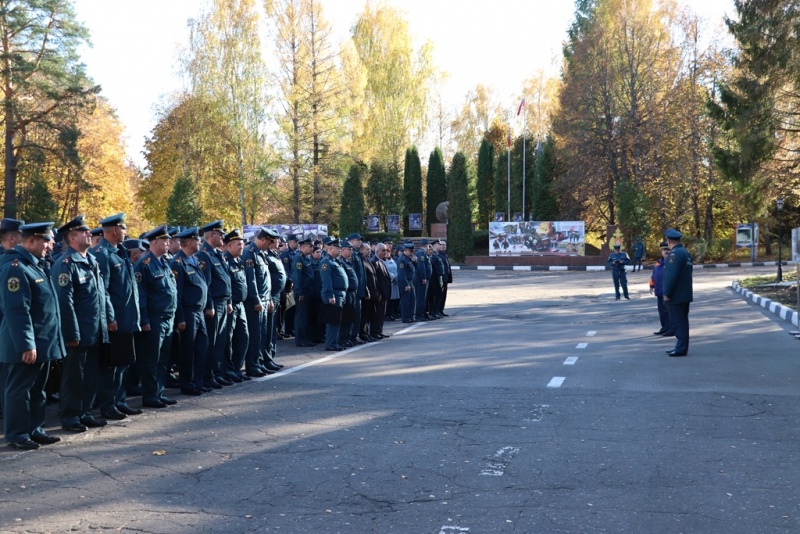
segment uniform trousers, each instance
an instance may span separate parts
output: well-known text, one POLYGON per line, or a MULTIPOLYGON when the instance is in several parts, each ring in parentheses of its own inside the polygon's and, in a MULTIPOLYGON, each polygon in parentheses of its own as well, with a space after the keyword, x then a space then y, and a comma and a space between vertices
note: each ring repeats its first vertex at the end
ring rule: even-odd
MULTIPOLYGON (((266 312, 264 309, 257 311, 253 308, 253 304, 247 303, 245 306, 245 312, 249 338, 245 361, 245 370, 250 373, 258 371, 263 367, 262 353, 262 349, 264 341, 264 325, 266 312)), ((268 302, 268 299, 262 299, 262 302, 268 302)))
POLYGON ((428 310, 431 315, 436 315, 441 313, 442 288, 441 284, 434 280, 429 283, 428 292, 428 310))
POLYGON ((409 285, 405 287, 409 291, 401 290, 400 305, 401 317, 404 322, 413 322, 416 307, 414 285, 409 285))
POLYGON ((202 307, 192 308, 183 307, 185 327, 181 336, 181 351, 179 363, 179 381, 181 389, 198 389, 204 385, 204 378, 207 372, 206 363, 209 344, 207 325, 202 307))
POLYGON ((375 307, 374 298, 370 298, 369 300, 365 299, 361 300, 360 338, 364 339, 373 336, 373 332, 371 328, 372 321, 375 314, 375 307))
POLYGON ((150 324, 151 330, 137 334, 135 340, 138 368, 141 376, 142 392, 142 402, 147 403, 159 402, 164 395, 164 386, 168 373, 168 366, 171 353, 173 321, 173 316, 166 318, 151 320, 150 324))
POLYGON ((373 308, 374 312, 370 321, 370 333, 373 337, 377 334, 382 334, 386 315, 387 303, 384 299, 376 299, 373 303, 373 308))
POLYGON ((294 317, 295 344, 298 346, 309 342, 309 312, 311 297, 309 296, 303 296, 302 301, 300 296, 295 296, 294 317))
POLYGON ((99 344, 90 346, 68 347, 66 357, 62 365, 62 377, 60 393, 60 420, 63 425, 78 424, 82 418, 89 416, 95 399, 99 377, 100 364, 99 359, 99 344))
MULTIPOLYGON (((338 344, 343 345, 348 341, 353 342, 355 338, 353 335, 354 326, 355 328, 356 336, 358 332, 358 323, 354 321, 349 321, 345 322, 344 319, 339 326, 339 335, 338 344)), ((345 296, 344 305, 351 305, 355 308, 355 302, 359 300, 356 295, 356 291, 347 291, 345 296)))
POLYGON ((616 299, 620 299, 620 286, 622 287, 623 293, 626 298, 628 297, 627 279, 625 271, 612 270, 612 276, 614 284, 615 289, 615 293, 616 299))
POLYGON ((690 303, 674 303, 668 300, 667 302, 671 327, 673 328, 676 339, 676 344, 674 350, 677 353, 684 353, 688 352, 689 342, 689 319, 688 319, 690 303))
MULTIPOLYGON (((341 346, 339 342, 340 332, 340 325, 334 324, 326 324, 325 329, 325 344, 326 348, 333 348, 341 346)), ((342 307, 344 303, 342 298, 339 296, 335 296, 335 306, 342 307)))
POLYGON ((0 363, 0 374, 5 385, 3 396, 3 406, 5 411, 3 421, 3 425, 5 437, 8 442, 23 441, 30 438, 34 435, 44 435, 43 426, 45 421, 46 395, 44 389, 47 381, 50 365, 50 361, 38 361, 33 364, 17 363, 0 363))
POLYGON ((672 332, 672 328, 670 324, 668 309, 667 305, 664 301, 663 296, 658 295, 660 296, 656 296, 657 300, 657 306, 661 328, 661 332, 672 332))
POLYGON ((206 354, 204 380, 208 383, 212 382, 214 378, 223 374, 222 367, 222 361, 227 339, 224 334, 228 319, 227 308, 227 300, 223 300, 213 299, 214 317, 205 317, 206 329, 208 336, 208 348, 206 354))
POLYGON ((227 337, 225 356, 223 362, 223 371, 226 376, 238 376, 244 366, 246 355, 248 351, 249 339, 248 320, 245 311, 245 306, 243 302, 233 303, 233 312, 229 315, 229 319, 226 331, 227 337))
POLYGON ((280 309, 280 301, 277 296, 272 299, 274 307, 272 312, 267 311, 264 323, 264 344, 262 352, 262 356, 264 363, 272 361, 276 355, 277 350, 278 330, 278 324, 280 309))
MULTIPOLYGON (((129 365, 111 365, 107 362, 101 362, 97 390, 96 403, 102 414, 109 413, 121 406, 127 406, 126 401, 126 393, 125 380, 129 365)), ((135 356, 135 351, 133 345, 134 333, 119 333, 109 333, 112 345, 111 350, 115 350, 114 343, 117 342, 127 345, 128 352, 133 351, 135 356)))
POLYGON ((414 280, 415 302, 415 318, 419 320, 425 316, 427 300, 428 283, 423 284, 421 280, 414 280))
POLYGON ((362 312, 362 300, 354 293, 351 304, 354 306, 354 317, 353 321, 349 326, 349 334, 346 339, 354 343, 359 336, 362 312))

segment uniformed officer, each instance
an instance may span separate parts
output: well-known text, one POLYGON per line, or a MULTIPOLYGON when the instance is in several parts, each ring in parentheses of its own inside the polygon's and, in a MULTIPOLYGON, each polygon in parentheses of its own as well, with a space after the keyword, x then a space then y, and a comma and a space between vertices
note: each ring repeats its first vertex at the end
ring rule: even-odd
POLYGON ((309 312, 309 335, 312 342, 317 343, 324 343, 325 339, 325 326, 319 319, 320 306, 322 305, 322 284, 320 270, 320 263, 323 256, 322 246, 314 245, 310 257, 314 280, 313 287, 312 300, 309 312))
POLYGON ((416 304, 414 282, 416 275, 416 267, 415 263, 412 259, 413 251, 413 243, 405 243, 403 247, 403 252, 396 261, 397 265, 397 282, 400 295, 400 306, 401 316, 403 323, 413 323, 415 319, 416 304))
POLYGON ((286 244, 280 252, 280 259, 287 277, 287 281, 282 295, 281 304, 281 328, 285 337, 291 337, 296 335, 295 331, 296 327, 295 322, 296 304, 290 308, 285 308, 286 304, 286 294, 293 289, 293 282, 291 275, 295 261, 295 257, 299 254, 299 238, 294 234, 290 233, 285 236, 286 244))
POLYGON ((668 229, 665 234, 670 252, 664 267, 663 290, 663 298, 669 309, 670 323, 674 331, 676 339, 675 348, 666 352, 670 356, 687 356, 689 343, 689 322, 688 318, 690 304, 693 300, 693 285, 692 276, 693 266, 691 257, 681 242, 682 233, 674 229, 668 229))
POLYGON ((625 268, 626 265, 630 264, 630 259, 626 253, 620 251, 620 244, 614 244, 614 252, 609 255, 607 263, 611 270, 615 289, 615 294, 616 300, 620 300, 620 286, 622 287, 624 298, 629 300, 627 284, 627 278, 625 268))
POLYGON ((227 379, 239 383, 248 378, 243 370, 249 342, 248 325, 245 310, 248 288, 245 266, 242 260, 242 254, 244 250, 244 239, 242 233, 236 228, 224 235, 225 250, 224 257, 228 265, 231 281, 233 311, 228 320, 226 349, 223 360, 223 369, 227 379))
POLYGON ((176 286, 173 275, 163 256, 167 251, 169 244, 169 236, 167 227, 162 225, 146 233, 144 238, 149 242, 150 248, 134 266, 139 298, 142 332, 136 339, 136 350, 142 382, 142 402, 145 407, 163 408, 178 402, 165 396, 164 385, 166 380, 171 349, 173 323, 177 302, 176 286))
POLYGON ((347 338, 353 345, 365 342, 359 337, 360 331, 360 324, 362 312, 362 299, 369 297, 366 282, 366 274, 364 269, 362 257, 359 252, 361 246, 363 242, 363 237, 358 233, 351 233, 346 238, 347 242, 351 243, 353 252, 350 261, 357 279, 356 297, 353 304, 355 312, 354 322, 350 327, 350 331, 347 338))
MULTIPOLYGON (((344 308, 349 308, 355 311, 355 302, 360 299, 357 298, 359 281, 355 271, 353 257, 358 254, 353 252, 353 244, 346 240, 340 241, 340 255, 338 260, 344 269, 347 277, 347 288, 345 293, 344 308)), ((354 312, 350 317, 343 315, 339 330, 339 337, 338 344, 343 347, 350 347, 363 343, 359 338, 353 339, 351 336, 355 314, 354 312)))
MULTIPOLYGON (((338 239, 330 239, 326 248, 326 256, 320 262, 320 276, 322 284, 321 298, 323 303, 341 308, 343 306, 348 285, 348 279, 345 269, 338 260, 340 252, 340 244, 338 239)), ((327 323, 325 331, 325 345, 327 351, 340 351, 345 349, 338 343, 339 337, 339 325, 327 323)))
POLYGON ((134 265, 136 264, 141 257, 148 250, 149 242, 146 247, 144 240, 139 239, 125 239, 121 245, 126 249, 129 258, 134 265))
POLYGON ((279 327, 278 318, 280 306, 281 293, 285 287, 287 276, 277 251, 277 247, 281 237, 279 233, 272 229, 268 229, 268 250, 264 253, 271 279, 271 298, 273 306, 272 311, 267 310, 267 319, 264 348, 265 352, 264 357, 265 367, 269 370, 278 371, 284 366, 275 362, 279 327))
POLYGON ((99 243, 103 235, 103 231, 102 227, 97 227, 90 230, 91 240, 91 244, 90 248, 96 247, 99 243))
POLYGON ((245 366, 246 376, 256 378, 275 372, 264 367, 263 352, 266 341, 266 313, 273 306, 271 298, 271 279, 265 254, 269 246, 270 239, 267 228, 261 227, 253 240, 245 249, 243 257, 248 288, 247 297, 245 301, 245 310, 248 326, 249 340, 245 366))
POLYGON ((447 244, 445 240, 440 240, 441 247, 440 254, 444 265, 445 273, 443 281, 443 286, 441 306, 439 312, 444 318, 449 316, 444 310, 446 305, 447 293, 449 284, 453 283, 452 272, 452 268, 446 251, 447 249, 447 244))
POLYGON ((445 267, 440 253, 442 245, 440 240, 435 240, 432 245, 434 251, 430 256, 430 261, 432 274, 429 284, 428 293, 428 310, 432 318, 437 319, 441 319, 442 315, 440 314, 442 293, 444 285, 445 267))
POLYGON ((223 376, 222 361, 227 340, 226 327, 229 315, 234 311, 231 302, 231 281, 227 263, 224 259, 220 250, 223 244, 224 232, 222 220, 218 220, 201 227, 200 232, 203 242, 197 255, 198 264, 206 279, 208 287, 208 294, 205 312, 209 342, 206 360, 206 374, 204 380, 204 386, 216 389, 233 384, 223 376))
POLYGON ((61 320, 61 328, 68 354, 62 367, 62 379, 60 393, 60 418, 63 429, 74 432, 84 432, 89 427, 104 427, 107 421, 95 419, 91 413, 96 394, 100 367, 100 344, 108 342, 108 330, 116 331, 117 327, 112 307, 96 260, 88 251, 91 245, 90 229, 85 223, 83 215, 79 215, 61 227, 58 232, 64 236, 65 250, 52 267, 51 278, 56 284, 61 320))
MULTIPOLYGON (((0 265, 5 263, 8 253, 14 250, 15 246, 21 242, 21 234, 19 231, 20 226, 25 225, 24 221, 11 218, 3 218, 0 222, 0 246, 2 249, 0 252, 0 265)), ((3 395, 4 387, 3 383, 2 372, 0 372, 0 420, 3 416, 3 395)), ((0 322, 2 319, 2 308, 0 308, 0 322)))
POLYGON ((25 450, 36 449, 40 446, 61 441, 58 437, 47 435, 44 430, 46 400, 45 389, 50 362, 63 358, 66 352, 61 333, 60 313, 55 288, 43 267, 44 258, 53 245, 52 222, 20 225, 21 240, 0 267, 0 307, 6 313, 0 325, 0 374, 5 381, 4 400, 4 435, 10 447, 25 450))
MULTIPOLYGON (((105 218, 100 221, 103 234, 97 246, 90 249, 90 253, 96 258, 105 288, 110 300, 117 326, 115 331, 109 331, 109 339, 112 353, 130 355, 135 363, 134 334, 140 332, 140 312, 133 263, 129 258, 127 250, 121 245, 127 233, 126 214, 122 212, 105 218)), ((101 366, 97 394, 97 404, 103 418, 116 420, 123 419, 127 416, 141 414, 141 410, 127 406, 125 381, 130 363, 115 365, 110 362, 105 362, 101 366)))
POLYGON ((299 347, 311 347, 315 344, 309 340, 309 316, 314 294, 314 272, 310 256, 312 247, 310 238, 299 241, 298 247, 299 251, 294 257, 293 265, 291 270, 295 303, 294 323, 295 333, 295 345, 299 347))
POLYGON ((193 227, 177 233, 176 239, 181 246, 170 263, 176 286, 177 302, 175 318, 175 327, 181 334, 180 354, 178 363, 179 373, 179 387, 183 394, 195 396, 212 390, 203 384, 206 373, 206 363, 209 341, 204 313, 207 303, 208 288, 204 274, 200 270, 196 255, 200 246, 200 236, 198 227, 193 227))
POLYGON ((429 319, 429 315, 426 310, 428 291, 428 284, 432 274, 432 268, 429 256, 427 250, 429 243, 427 239, 424 238, 420 240, 420 246, 415 254, 417 261, 416 267, 417 267, 414 283, 416 308, 415 309, 415 318, 419 321, 425 321, 429 319))

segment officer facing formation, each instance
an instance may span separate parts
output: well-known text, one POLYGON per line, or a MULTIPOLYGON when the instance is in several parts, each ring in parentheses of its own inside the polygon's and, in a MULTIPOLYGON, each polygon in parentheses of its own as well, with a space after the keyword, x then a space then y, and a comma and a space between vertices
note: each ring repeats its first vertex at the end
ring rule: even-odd
POLYGON ((44 430, 46 399, 44 388, 48 377, 50 361, 60 360, 66 353, 61 332, 61 320, 55 286, 45 269, 45 257, 54 244, 51 222, 19 225, 20 242, 4 256, 0 272, 0 305, 5 314, 0 326, 0 373, 4 381, 4 434, 11 447, 28 450, 60 441, 58 437, 47 435, 44 430))
POLYGON ((397 282, 400 295, 400 307, 402 323, 413 323, 415 318, 416 304, 415 289, 414 285, 417 267, 412 258, 413 250, 413 243, 406 243, 403 247, 403 253, 396 259, 397 267, 397 282))
POLYGON ((668 307, 670 323, 674 331, 676 342, 675 348, 666 352, 671 357, 687 356, 689 344, 689 322, 688 318, 690 304, 693 300, 693 285, 692 278, 693 266, 691 257, 681 242, 682 234, 674 229, 670 229, 665 232, 670 253, 665 262, 663 286, 663 298, 668 307))
POLYGON ((609 255, 607 262, 611 269, 615 290, 615 294, 616 300, 620 300, 620 286, 622 287, 624 298, 629 300, 625 267, 626 265, 630 264, 630 259, 626 253, 620 251, 620 244, 614 244, 614 252, 609 255))

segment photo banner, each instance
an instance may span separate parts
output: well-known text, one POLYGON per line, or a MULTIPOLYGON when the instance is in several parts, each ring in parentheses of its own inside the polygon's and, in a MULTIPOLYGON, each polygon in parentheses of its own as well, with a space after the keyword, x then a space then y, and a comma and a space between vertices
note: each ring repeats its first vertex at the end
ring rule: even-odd
POLYGON ((367 215, 367 222, 366 226, 368 232, 380 232, 380 223, 378 215, 367 215))
POLYGON ((564 255, 575 256, 585 256, 585 221, 532 221, 530 222, 489 222, 489 256, 496 256, 564 255))
POLYGON ((387 216, 387 231, 390 233, 400 233, 400 215, 393 214, 387 216))
POLYGON ((414 231, 422 231, 422 213, 409 213, 409 230, 414 231))
POLYGON ((258 232, 262 226, 268 228, 272 229, 283 235, 294 234, 301 240, 305 239, 318 240, 328 236, 328 224, 273 224, 271 225, 263 225, 259 226, 253 225, 246 225, 243 230, 244 237, 251 240, 258 232))

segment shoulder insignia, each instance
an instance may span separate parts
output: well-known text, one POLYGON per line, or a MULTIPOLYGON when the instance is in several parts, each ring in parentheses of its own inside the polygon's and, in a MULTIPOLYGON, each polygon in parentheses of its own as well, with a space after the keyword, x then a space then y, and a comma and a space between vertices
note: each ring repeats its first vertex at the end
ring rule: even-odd
POLYGON ((20 282, 19 278, 15 277, 10 277, 7 283, 8 291, 12 292, 16 292, 20 287, 20 282))
POLYGON ((247 267, 252 267, 254 266, 254 262, 253 259, 247 259, 245 263, 247 267))
POLYGON ((69 256, 66 256, 63 260, 64 265, 69 263, 69 256))
POLYGON ((302 262, 298 262, 296 265, 296 267, 298 270, 302 270, 302 262))
POLYGON ((70 279, 69 274, 67 273, 61 273, 58 278, 58 285, 62 287, 65 287, 69 285, 70 279))
POLYGON ((19 266, 19 260, 17 259, 13 259, 11 266, 15 268, 19 266))
POLYGON ((403 268, 404 262, 400 261, 402 262, 398 262, 398 268, 403 268))
POLYGON ((177 278, 177 270, 171 270, 173 277, 177 278))
POLYGON ((137 271, 136 273, 135 271, 135 278, 138 284, 142 282, 142 273, 137 271))
POLYGON ((323 270, 327 270, 328 269, 328 265, 327 263, 323 263, 321 266, 322 271, 323 270))
POLYGON ((179 264, 182 263, 182 259, 180 258, 176 258, 174 261, 179 264))
POLYGON ((288 256, 287 256, 283 258, 284 263, 287 263, 288 265, 289 260, 288 256))
POLYGON ((147 257, 143 262, 144 265, 146 265, 150 263, 152 259, 152 257, 147 257))
POLYGON ((206 262, 202 261, 199 261, 199 267, 201 270, 205 270, 206 262))

